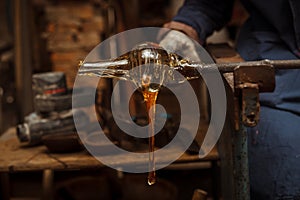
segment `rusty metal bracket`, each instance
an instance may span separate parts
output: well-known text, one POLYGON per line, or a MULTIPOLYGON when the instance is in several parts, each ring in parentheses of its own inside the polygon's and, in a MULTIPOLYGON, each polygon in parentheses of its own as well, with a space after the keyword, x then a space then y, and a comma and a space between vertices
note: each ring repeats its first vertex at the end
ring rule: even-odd
POLYGON ((258 84, 249 83, 245 83, 237 86, 241 91, 242 104, 241 107, 241 112, 242 123, 246 126, 250 126, 250 127, 254 126, 258 123, 259 119, 260 104, 259 103, 259 89, 258 84))
MULTIPOLYGON (((256 126, 259 120, 260 105, 259 100, 259 93, 264 92, 272 92, 275 87, 275 70, 273 65, 267 64, 260 64, 262 65, 248 66, 239 66, 234 69, 234 89, 235 96, 241 101, 236 101, 235 110, 237 116, 241 116, 242 122, 245 126, 251 127, 256 126)), ((235 125, 237 130, 239 129, 239 117, 236 117, 235 125)))

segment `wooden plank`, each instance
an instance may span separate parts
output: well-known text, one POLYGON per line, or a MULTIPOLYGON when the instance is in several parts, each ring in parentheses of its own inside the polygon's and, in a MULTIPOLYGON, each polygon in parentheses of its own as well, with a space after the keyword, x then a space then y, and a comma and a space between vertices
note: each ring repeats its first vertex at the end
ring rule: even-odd
POLYGON ((12 138, 5 141, 0 141, 0 150, 1 154, 0 159, 0 171, 19 171, 36 170, 40 170, 47 166, 53 168, 62 168, 60 163, 53 159, 49 159, 47 155, 45 154, 46 148, 45 146, 40 146, 32 148, 22 148, 18 142, 17 138, 12 138))
MULTIPOLYGON (((74 153, 54 154, 48 152, 46 147, 42 145, 34 147, 22 147, 18 141, 15 134, 15 129, 11 129, 4 135, 10 135, 9 139, 4 140, 0 141, 0 150, 1 154, 0 159, 0 172, 27 171, 50 169, 57 170, 73 169, 94 168, 100 168, 105 166, 95 158, 84 151, 74 153)), ((148 156, 144 156, 136 157, 132 159, 124 159, 123 154, 113 156, 107 155, 114 165, 129 165, 133 163, 137 164, 144 165, 148 163, 148 156)), ((197 154, 193 155, 185 153, 176 161, 181 163, 188 162, 195 162, 211 160, 218 160, 218 154, 216 149, 212 149, 214 150, 205 158, 200 160, 197 154)), ((168 155, 160 156, 157 160, 157 162, 164 162, 164 160, 168 160, 168 157, 172 154, 173 150, 169 150, 168 155)))
POLYGON ((226 63, 235 62, 239 62, 243 61, 243 60, 239 54, 231 47, 226 43, 220 43, 222 44, 218 44, 208 45, 206 48, 207 50, 215 61, 217 63, 226 63))
POLYGON ((0 171, 30 171, 34 170, 55 169, 67 169, 87 167, 103 166, 103 165, 85 152, 74 153, 66 154, 52 154, 48 152, 47 148, 43 145, 32 147, 22 147, 17 139, 15 133, 15 129, 11 129, 3 135, 11 135, 14 137, 7 137, 10 138, 5 140, 0 141, 0 150, 1 154, 0 159, 0 171))

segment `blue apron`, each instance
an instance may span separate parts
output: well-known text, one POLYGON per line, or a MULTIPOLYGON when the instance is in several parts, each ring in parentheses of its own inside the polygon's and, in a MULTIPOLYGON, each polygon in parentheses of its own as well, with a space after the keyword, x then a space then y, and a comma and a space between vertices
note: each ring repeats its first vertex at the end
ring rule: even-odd
MULTIPOLYGON (((300 70, 276 70, 276 87, 274 93, 261 93, 260 98, 261 106, 260 121, 257 127, 249 128, 249 147, 249 159, 250 181, 251 199, 259 200, 294 199, 300 199, 300 70)), ((261 19, 256 19, 250 18, 246 23, 242 29, 237 44, 237 50, 245 60, 253 60, 270 59, 274 60, 287 59, 298 59, 298 49, 296 39, 291 36, 288 41, 285 41, 288 37, 278 34, 281 30, 261 19)), ((287 35, 291 33, 291 28, 299 28, 300 20, 295 24, 286 29, 287 35)), ((279 18, 288 10, 283 10, 283 12, 276 13, 279 18)), ((251 15, 255 18, 258 15, 251 15)), ((277 23, 281 23, 279 19, 277 23)))

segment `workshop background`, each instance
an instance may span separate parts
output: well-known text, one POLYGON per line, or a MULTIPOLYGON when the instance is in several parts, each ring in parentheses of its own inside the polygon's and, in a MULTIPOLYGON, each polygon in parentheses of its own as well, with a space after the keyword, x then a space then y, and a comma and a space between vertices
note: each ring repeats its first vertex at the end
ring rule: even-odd
MULTIPOLYGON (((0 131, 0 136, 12 127, 23 122, 25 116, 33 111, 32 75, 36 73, 49 72, 64 72, 66 76, 67 87, 72 88, 77 71, 79 62, 84 59, 90 51, 102 41, 115 34, 133 28, 151 26, 160 27, 165 23, 171 20, 182 3, 182 0, 92 0, 81 1, 75 0, 1 0, 0 5, 0 131)), ((111 189, 111 183, 117 176, 113 170, 107 169, 102 171, 78 171, 58 172, 55 177, 55 183, 60 199, 122 199, 118 196, 119 190, 136 193, 146 194, 150 192, 139 185, 144 184, 144 178, 137 175, 128 174, 121 190, 119 184, 114 187, 115 191, 111 189), (68 186, 75 198, 66 195, 64 184, 68 186), (81 193, 89 194, 89 197, 81 197, 81 193)), ((218 165, 214 168, 209 167, 198 170, 174 170, 159 172, 161 178, 166 180, 159 187, 155 188, 156 192, 162 196, 167 193, 171 194, 172 199, 191 199, 193 192, 196 188, 201 188, 207 191, 210 199, 218 197, 219 185, 212 180, 218 178, 218 165)), ((37 172, 11 174, 10 189, 11 199, 40 199, 42 193, 41 178, 42 174, 37 172)), ((235 36, 240 26, 248 16, 237 0, 231 21, 227 26, 208 39, 208 43, 221 43, 234 44, 235 36)), ((0 192, 5 190, 5 186, 2 180, 0 192)), ((129 199, 131 194, 127 194, 129 199)))

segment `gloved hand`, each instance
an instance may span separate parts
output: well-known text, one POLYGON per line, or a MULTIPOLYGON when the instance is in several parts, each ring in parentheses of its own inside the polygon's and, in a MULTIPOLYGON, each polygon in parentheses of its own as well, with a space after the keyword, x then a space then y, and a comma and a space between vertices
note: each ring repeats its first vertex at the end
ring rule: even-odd
POLYGON ((201 42, 201 41, 198 37, 197 33, 192 27, 182 23, 181 22, 171 21, 171 22, 164 24, 164 28, 168 28, 162 31, 160 36, 160 46, 161 46, 171 53, 175 53, 191 61, 201 61, 200 57, 199 56, 199 46, 202 50, 202 47, 200 46, 201 42), (161 36, 162 34, 163 36, 162 38, 161 36))
POLYGON ((185 34, 181 32, 174 30, 170 30, 162 39, 159 44, 162 47, 170 53, 175 53, 183 57, 183 58, 187 59, 191 61, 201 61, 200 57, 198 53, 197 46, 201 46, 197 42, 189 37, 185 34))

